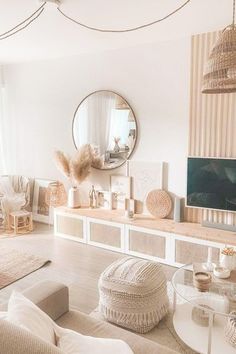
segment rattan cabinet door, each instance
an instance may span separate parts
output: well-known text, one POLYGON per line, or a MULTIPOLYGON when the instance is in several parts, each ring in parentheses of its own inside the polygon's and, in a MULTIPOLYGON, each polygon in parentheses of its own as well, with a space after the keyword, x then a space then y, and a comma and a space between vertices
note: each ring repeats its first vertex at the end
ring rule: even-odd
POLYGON ((122 224, 104 221, 102 220, 87 218, 87 224, 88 242, 89 244, 108 249, 117 251, 122 252, 124 251, 124 225, 122 224))
POLYGON ((74 240, 81 242, 86 242, 86 222, 84 217, 76 215, 63 213, 56 213, 55 216, 54 221, 55 235, 58 236, 74 240))
POLYGON ((168 233, 157 230, 153 230, 145 228, 146 229, 128 225, 126 228, 126 251, 128 254, 157 261, 164 263, 168 262, 170 243, 170 234, 168 233))
MULTIPOLYGON (((208 249, 209 245, 205 245, 193 243, 181 240, 175 240, 175 262, 181 264, 187 264, 197 262, 197 263, 206 262, 208 253, 208 249)), ((212 254, 212 258, 213 262, 218 262, 219 258, 220 250, 219 248, 213 247, 212 254)))

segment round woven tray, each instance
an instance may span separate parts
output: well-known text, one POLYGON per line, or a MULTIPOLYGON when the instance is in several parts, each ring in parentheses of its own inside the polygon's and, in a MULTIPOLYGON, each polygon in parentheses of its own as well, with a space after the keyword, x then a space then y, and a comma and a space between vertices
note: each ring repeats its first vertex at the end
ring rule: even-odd
POLYGON ((148 210, 154 217, 159 218, 164 218, 168 216, 171 211, 172 207, 172 202, 171 198, 167 192, 163 190, 152 190, 148 195, 146 201, 146 205, 148 210))

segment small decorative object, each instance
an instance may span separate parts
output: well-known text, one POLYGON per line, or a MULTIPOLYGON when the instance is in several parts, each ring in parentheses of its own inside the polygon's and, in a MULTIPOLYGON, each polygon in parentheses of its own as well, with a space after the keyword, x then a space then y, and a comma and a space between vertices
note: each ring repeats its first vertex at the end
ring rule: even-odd
POLYGON ((103 163, 101 158, 97 154, 96 150, 89 144, 85 144, 78 149, 73 158, 68 158, 64 153, 60 151, 56 151, 54 154, 54 160, 58 168, 62 174, 70 180, 72 184, 72 187, 69 192, 68 201, 68 206, 73 208, 80 207, 79 195, 79 191, 76 185, 80 185, 88 176, 90 174, 92 165, 95 166, 99 166, 103 163))
POLYGON ((102 209, 110 209, 110 210, 114 209, 115 205, 116 194, 109 191, 98 191, 97 194, 97 206, 102 209))
POLYGON ((46 204, 50 207, 56 207, 61 206, 65 204, 67 200, 67 195, 64 186, 61 182, 57 181, 56 182, 52 182, 48 185, 45 198, 46 204))
POLYGON ((195 272, 193 276, 193 283, 194 287, 198 289, 199 291, 204 292, 208 291, 212 280, 212 278, 210 274, 206 272, 195 272))
POLYGON ((174 221, 177 222, 181 222, 181 199, 183 199, 176 196, 174 202, 174 221))
POLYGON ((128 198, 130 198, 131 188, 131 181, 130 177, 118 175, 112 175, 110 178, 110 186, 111 192, 116 193, 117 197, 117 209, 125 209, 125 200, 128 198))
POLYGON ((56 181, 54 181, 41 179, 35 179, 34 185, 33 204, 33 220, 40 222, 49 224, 50 218, 49 206, 46 201, 46 195, 49 184, 56 181))
POLYGON ((132 219, 134 217, 135 205, 135 200, 133 199, 126 199, 125 202, 125 216, 130 219, 132 219))
POLYGON ((133 211, 130 210, 126 210, 125 213, 125 217, 129 219, 133 219, 134 218, 134 214, 133 211))
POLYGON ((120 150, 119 141, 120 143, 120 137, 114 137, 114 143, 115 141, 114 149, 113 147, 114 152, 118 153, 120 150))
POLYGON ((171 211, 172 207, 172 202, 171 198, 167 192, 163 190, 154 190, 150 192, 149 193, 146 200, 147 209, 151 214, 152 215, 157 218, 164 218, 168 216, 171 211))
POLYGON ((203 268, 208 271, 211 272, 212 272, 215 266, 214 262, 213 264, 212 261, 212 249, 213 251, 212 247, 208 247, 208 255, 207 262, 203 264, 203 268))
POLYGON ((97 194, 94 188, 94 185, 92 185, 92 189, 90 191, 89 195, 90 205, 89 203, 90 207, 91 208, 97 208, 97 194))
POLYGON ((33 229, 32 213, 25 210, 21 210, 19 211, 11 212, 9 216, 10 220, 10 228, 13 229, 15 235, 19 234, 23 234, 31 232, 33 229))
POLYGON ((49 224, 53 224, 53 219, 52 208, 58 207, 63 205, 65 204, 67 200, 67 195, 64 186, 61 182, 58 181, 49 183, 47 188, 45 197, 45 201, 49 208, 49 224))
POLYGON ((222 279, 226 279, 230 277, 230 275, 231 271, 228 269, 220 266, 216 266, 213 271, 214 276, 216 276, 218 278, 222 279))
POLYGON ((70 208, 79 208, 81 206, 80 201, 80 195, 79 190, 77 186, 74 186, 70 188, 68 194, 68 201, 67 206, 70 208))
POLYGON ((149 214, 147 207, 145 203, 147 195, 151 190, 158 189, 162 189, 163 179, 163 162, 136 161, 127 161, 127 176, 130 176, 132 179, 132 198, 134 198, 136 202, 135 205, 135 213, 139 214, 140 213, 149 214))
POLYGON ((236 311, 229 312, 231 317, 228 318, 227 324, 225 328, 225 337, 227 342, 235 348, 236 348, 236 311))
POLYGON ((214 94, 217 93, 229 93, 236 92, 236 73, 235 58, 236 36, 235 13, 235 0, 233 0, 233 20, 232 24, 226 27, 222 32, 219 38, 211 52, 209 59, 205 67, 203 81, 202 93, 214 94))
POLYGON ((232 270, 234 269, 234 265, 235 257, 234 259, 235 252, 233 248, 231 247, 226 247, 221 251, 220 258, 220 264, 221 266, 230 270, 232 270))
POLYGON ((200 326, 204 327, 208 327, 209 325, 209 311, 214 311, 214 309, 213 309, 207 305, 203 304, 199 304, 199 307, 193 307, 192 312, 192 320, 197 324, 200 326))

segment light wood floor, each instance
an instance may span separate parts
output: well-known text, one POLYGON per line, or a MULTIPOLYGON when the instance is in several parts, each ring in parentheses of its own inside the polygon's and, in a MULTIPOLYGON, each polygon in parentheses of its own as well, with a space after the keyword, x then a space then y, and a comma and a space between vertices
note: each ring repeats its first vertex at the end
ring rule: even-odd
MULTIPOLYGON (((63 283, 69 286, 70 294, 70 307, 78 309, 88 314, 97 307, 98 301, 98 290, 97 285, 100 274, 106 267, 114 261, 125 255, 95 247, 67 240, 53 236, 53 230, 49 229, 48 225, 40 224, 36 224, 35 231, 31 234, 6 238, 0 238, 0 245, 7 245, 11 248, 36 254, 47 258, 51 260, 50 264, 5 288, 0 291, 0 302, 7 300, 13 288, 18 290, 22 290, 30 286, 39 281, 46 279, 55 280, 63 283)), ((167 277, 170 278, 175 268, 164 266, 167 277)))
MULTIPOLYGON (((101 273, 106 267, 114 261, 125 256, 118 253, 79 243, 67 240, 53 236, 53 230, 46 225, 42 224, 35 224, 35 231, 31 234, 13 237, 0 237, 0 246, 3 245, 13 249, 34 254, 45 257, 51 260, 50 264, 23 278, 5 288, 0 290, 0 302, 7 301, 13 289, 21 291, 41 280, 54 280, 65 284, 69 287, 70 297, 70 308, 79 310, 89 314, 98 306, 98 280, 101 273)), ((174 349, 183 354, 193 354, 179 339, 176 335, 173 328, 171 318, 171 326, 165 321, 161 323, 152 331, 146 335, 146 337, 159 343, 174 349)), ((170 280, 175 268, 162 265, 168 279, 170 280)))

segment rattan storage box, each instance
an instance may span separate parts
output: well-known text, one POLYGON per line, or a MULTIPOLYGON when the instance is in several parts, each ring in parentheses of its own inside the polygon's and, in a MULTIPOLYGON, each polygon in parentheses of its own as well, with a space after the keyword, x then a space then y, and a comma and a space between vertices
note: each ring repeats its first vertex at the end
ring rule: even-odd
POLYGON ((130 257, 126 257, 111 264, 101 275, 99 281, 99 310, 105 319, 108 321, 140 333, 145 333, 149 331, 158 324, 161 319, 167 314, 169 303, 167 293, 166 277, 159 263, 130 257))

